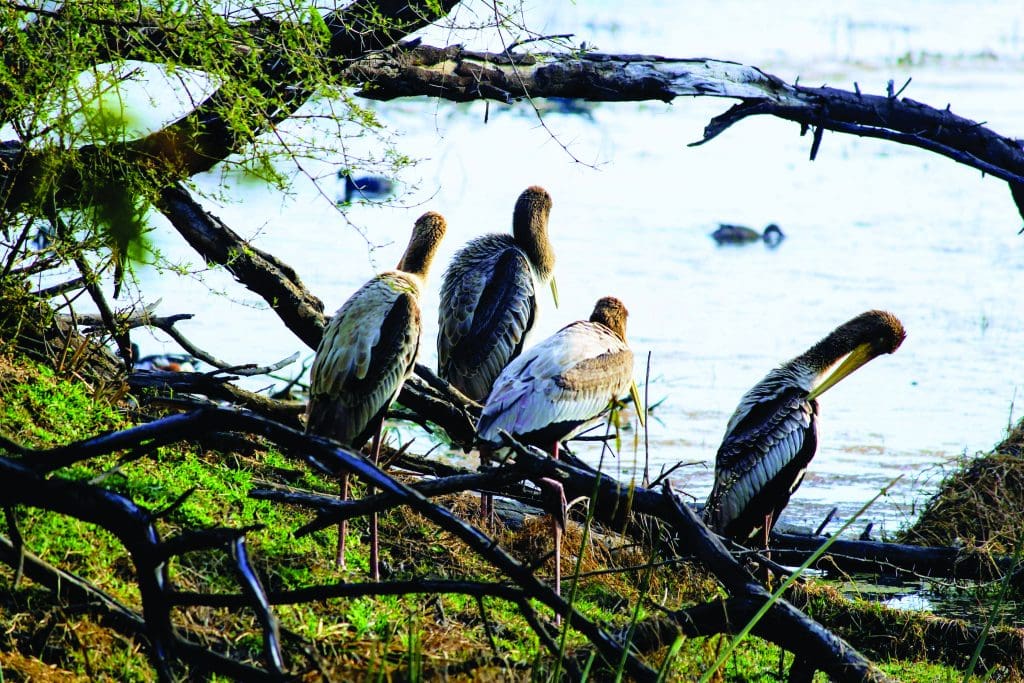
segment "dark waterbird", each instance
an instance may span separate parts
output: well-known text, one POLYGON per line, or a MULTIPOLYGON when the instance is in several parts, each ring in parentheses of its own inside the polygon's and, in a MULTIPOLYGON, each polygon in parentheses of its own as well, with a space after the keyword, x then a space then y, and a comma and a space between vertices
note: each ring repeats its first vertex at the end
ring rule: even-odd
POLYGON ((763 234, 752 228, 746 226, 731 224, 721 224, 710 236, 720 245, 731 244, 745 244, 763 240, 769 247, 775 247, 784 239, 784 235, 777 224, 772 223, 766 226, 763 234))
MULTIPOLYGON (((388 408, 413 370, 418 350, 421 328, 419 303, 431 262, 446 229, 445 219, 439 213, 427 212, 416 221, 410 242, 396 269, 379 274, 367 282, 348 299, 327 324, 311 368, 309 404, 307 410, 307 432, 329 437, 351 448, 360 449, 372 435, 371 454, 374 464, 378 463, 382 424, 388 408)), ((377 520, 374 514, 371 519, 371 567, 374 579, 379 579, 377 520)), ((345 525, 343 521, 339 529, 338 564, 345 568, 345 525)), ((348 498, 348 477, 347 473, 342 478, 341 497, 348 498)))
POLYGON ((492 233, 475 238, 455 253, 444 276, 439 311, 439 329, 437 341, 439 375, 473 400, 482 401, 488 396, 495 380, 504 367, 521 352, 526 339, 535 322, 538 310, 537 291, 549 283, 557 307, 557 290, 553 276, 555 256, 548 237, 548 221, 552 203, 550 195, 541 187, 531 186, 520 194, 513 211, 512 234, 492 233))
MULTIPOLYGON (((574 322, 532 347, 509 364, 498 377, 483 409, 478 425, 482 461, 503 444, 500 432, 505 431, 525 443, 545 449, 558 460, 559 442, 578 434, 599 419, 613 402, 630 390, 641 421, 643 413, 636 386, 632 379, 633 355, 626 341, 626 320, 628 311, 619 299, 606 297, 598 301, 589 319, 574 322)), ((560 537, 565 514, 565 499, 561 484, 554 481, 546 481, 557 500, 552 525, 555 554, 555 592, 560 590, 560 537)), ((490 508, 484 510, 485 520, 491 516, 490 508)))
POLYGON ((194 372, 198 371, 201 361, 193 356, 186 354, 175 353, 153 354, 141 356, 139 346, 133 342, 131 346, 134 370, 153 370, 173 372, 194 372))
POLYGON ((904 340, 905 332, 901 322, 891 313, 872 309, 841 325, 804 353, 776 368, 745 394, 729 421, 716 457, 714 484, 704 510, 704 520, 716 532, 742 543, 760 534, 767 546, 767 537, 781 512, 800 483, 817 447, 818 396, 878 355, 895 352, 904 340))
POLYGON ((368 175, 353 177, 346 169, 338 173, 339 178, 344 178, 344 190, 343 203, 348 204, 357 198, 368 201, 385 199, 395 192, 396 186, 393 180, 382 176, 368 175))

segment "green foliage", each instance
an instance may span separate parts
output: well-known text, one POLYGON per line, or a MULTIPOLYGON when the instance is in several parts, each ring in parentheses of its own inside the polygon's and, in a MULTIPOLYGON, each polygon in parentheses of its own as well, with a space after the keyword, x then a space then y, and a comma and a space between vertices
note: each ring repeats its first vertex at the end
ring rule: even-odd
POLYGON ((84 434, 95 434, 105 432, 122 424, 121 417, 116 410, 104 402, 93 398, 82 383, 58 378, 52 369, 44 366, 34 366, 33 381, 15 383, 3 392, 3 399, 0 403, 0 423, 4 435, 37 447, 49 447, 66 444, 78 439, 84 434))
MULTIPOLYGON (((338 166, 390 172, 408 164, 373 111, 356 102, 336 68, 325 59, 332 35, 323 10, 314 2, 265 4, 258 15, 213 1, 156 0, 142 4, 99 0, 61 4, 58 12, 35 12, 29 3, 0 7, 0 35, 4 35, 0 65, 0 127, 34 152, 29 185, 3 200, 15 202, 22 215, 54 225, 35 224, 46 238, 43 251, 33 255, 28 244, 1 243, 33 261, 54 254, 65 264, 84 254, 89 262, 121 272, 141 263, 164 264, 150 242, 153 207, 161 189, 218 164, 225 184, 205 191, 229 202, 235 185, 267 184, 279 192, 305 170, 304 162, 335 159, 338 166), (346 156, 346 137, 375 136, 370 158, 346 156), (303 106, 301 121, 288 120, 303 106)), ((0 236, 12 232, 4 224, 0 236)))

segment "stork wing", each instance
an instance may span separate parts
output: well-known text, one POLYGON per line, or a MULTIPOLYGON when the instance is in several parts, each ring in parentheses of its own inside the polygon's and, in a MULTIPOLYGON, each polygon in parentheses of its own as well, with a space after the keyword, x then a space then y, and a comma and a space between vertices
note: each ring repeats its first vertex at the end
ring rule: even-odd
POLYGON ((815 453, 817 441, 816 427, 817 403, 805 401, 806 391, 796 387, 787 387, 751 406, 746 415, 739 418, 733 427, 725 436, 716 456, 715 481, 705 509, 704 518, 717 532, 739 539, 745 539, 764 525, 765 515, 771 514, 776 518, 800 483, 807 465, 815 453))
POLYGON ((375 419, 385 411, 412 370, 418 349, 420 322, 415 293, 403 279, 393 274, 383 274, 368 282, 349 299, 327 324, 311 370, 310 396, 307 431, 333 437, 340 442, 360 447, 375 426, 375 419))
POLYGON ((495 383, 478 423, 478 437, 483 441, 500 444, 499 429, 521 436, 540 435, 539 442, 566 438, 578 427, 598 416, 608 407, 610 400, 625 393, 632 379, 632 353, 624 343, 602 325, 582 321, 571 324, 532 348, 508 365, 495 383))
MULTIPOLYGON (((534 323, 536 307, 535 283, 530 265, 524 253, 509 241, 495 239, 481 243, 496 250, 493 254, 468 254, 465 261, 458 263, 462 253, 458 254, 444 279, 439 316, 438 357, 440 375, 478 401, 486 397, 499 373, 522 349, 526 335, 534 323)), ((469 245, 464 252, 470 252, 479 245, 469 245)))

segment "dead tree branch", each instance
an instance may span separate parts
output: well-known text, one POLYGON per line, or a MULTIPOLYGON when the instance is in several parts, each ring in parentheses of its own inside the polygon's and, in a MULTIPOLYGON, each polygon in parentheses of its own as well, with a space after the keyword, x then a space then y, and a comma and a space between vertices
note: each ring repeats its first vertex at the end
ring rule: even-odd
MULTIPOLYGON (((836 572, 867 572, 898 577, 937 577, 949 579, 993 580, 1014 569, 1013 558, 1008 556, 995 557, 955 547, 928 547, 882 542, 838 539, 834 541, 828 550, 812 568, 836 572)), ((784 564, 799 565, 826 541, 826 537, 773 532, 770 545, 773 559, 784 564)))
POLYGON ((712 59, 679 59, 648 55, 575 54, 557 53, 518 54, 473 52, 456 45, 444 48, 408 43, 366 57, 348 68, 349 77, 364 84, 361 96, 383 100, 412 96, 428 96, 457 101, 485 99, 509 103, 525 98, 556 97, 603 101, 671 100, 683 96, 707 96, 737 99, 741 102, 709 122, 698 145, 708 142, 736 123, 753 115, 769 115, 800 123, 802 131, 815 130, 811 159, 816 156, 823 130, 893 141, 934 152, 1008 182, 1019 211, 1024 212, 1024 146, 1019 140, 996 133, 980 123, 954 114, 948 105, 940 110, 890 91, 878 96, 829 87, 811 88, 788 83, 753 66, 712 59))
POLYGON ((671 100, 681 96, 706 96, 738 99, 742 102, 710 122, 700 143, 711 140, 736 122, 753 115, 772 115, 808 126, 863 136, 877 137, 927 149, 1010 182, 1024 183, 1024 149, 1019 141, 997 134, 977 122, 955 115, 949 108, 939 109, 893 94, 873 95, 827 87, 815 88, 792 85, 753 66, 712 59, 679 59, 645 55, 539 53, 530 55, 471 52, 456 46, 443 48, 408 44, 367 56, 350 67, 348 72, 365 83, 362 95, 376 100, 412 96, 429 96, 456 101, 491 99, 508 102, 528 97, 562 97, 601 101, 671 100))
MULTIPOLYGON (((579 491, 586 497, 596 491, 595 499, 590 502, 597 517, 620 523, 631 514, 630 510, 644 512, 669 524, 670 530, 675 533, 678 546, 694 552, 711 570, 733 595, 754 600, 760 605, 769 598, 769 594, 732 556, 722 544, 687 507, 671 496, 667 488, 662 494, 637 487, 633 488, 611 480, 600 474, 576 469, 532 452, 519 444, 514 444, 516 452, 516 466, 522 468, 520 476, 558 478, 564 485, 567 498, 576 497, 570 492, 579 491)), ((794 638, 771 639, 840 681, 883 681, 888 679, 851 646, 835 636, 785 601, 781 601, 771 608, 773 629, 765 631, 771 633, 782 625, 787 632, 795 634, 794 638)), ((324 513, 313 523, 304 528, 301 534, 324 526, 337 518, 324 513)), ((323 500, 288 495, 287 502, 318 506, 323 500)), ((433 481, 425 487, 428 492, 432 486, 442 490, 468 483, 471 479, 463 477, 447 486, 433 481)), ((261 492, 261 497, 283 498, 267 492, 261 492)), ((733 629, 740 627, 746 621, 734 621, 733 629)), ((378 497, 378 508, 389 500, 378 497)))
POLYGON ((244 240, 219 219, 200 206, 185 189, 179 186, 172 186, 162 192, 159 207, 189 244, 206 260, 224 266, 246 287, 269 302, 287 327, 312 349, 317 349, 325 322, 323 303, 304 287, 293 269, 271 255, 256 248, 244 240))
MULTIPOLYGON (((30 462, 38 463, 35 452, 22 448, 22 457, 18 460, 0 457, 0 498, 5 506, 20 505, 49 510, 100 526, 116 536, 132 558, 141 600, 145 637, 149 640, 151 660, 161 680, 173 680, 172 665, 183 646, 191 645, 178 636, 171 618, 171 605, 167 593, 170 584, 167 569, 167 560, 173 552, 173 543, 169 552, 156 531, 151 513, 123 495, 92 485, 55 478, 44 478, 41 473, 49 469, 26 466, 30 462)), ((29 561, 30 576, 42 575, 48 580, 64 576, 50 572, 39 562, 29 561)), ((125 608, 108 599, 104 604, 128 623, 138 625, 139 619, 125 613, 125 608)), ((97 597, 87 584, 76 580, 75 589, 97 597)), ((209 651, 206 663, 218 661, 219 656, 209 651)), ((229 670, 237 672, 242 665, 232 662, 229 670)), ((265 619, 273 621, 273 615, 265 615, 265 619)))
POLYGON ((304 413, 305 405, 302 401, 286 401, 273 399, 260 394, 241 389, 230 382, 234 377, 223 375, 214 375, 203 373, 148 370, 135 372, 127 378, 129 387, 136 392, 154 391, 157 396, 174 397, 177 403, 183 395, 200 395, 216 401, 226 401, 245 408, 279 422, 297 428, 303 427, 299 417, 304 413))

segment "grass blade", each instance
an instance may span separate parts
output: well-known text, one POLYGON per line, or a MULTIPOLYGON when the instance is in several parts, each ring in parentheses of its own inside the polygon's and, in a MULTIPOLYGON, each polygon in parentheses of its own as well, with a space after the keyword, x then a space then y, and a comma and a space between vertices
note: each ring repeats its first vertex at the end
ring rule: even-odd
POLYGON ((849 519, 787 578, 748 622, 733 638, 720 654, 711 668, 704 672, 698 683, 707 683, 725 662, 736 648, 745 638, 764 615, 807 568, 817 561, 832 544, 852 524, 870 508, 881 496, 886 495, 891 488, 901 479, 903 475, 899 475, 882 488, 849 519))
POLYGON ((999 594, 991 609, 976 646, 964 674, 964 683, 968 683, 973 675, 989 633, 994 624, 1000 608, 1005 600, 1008 591, 1010 580, 1019 567, 1022 553, 1024 549, 1024 536, 1020 536, 1017 541, 1012 564, 1003 577, 999 594))

